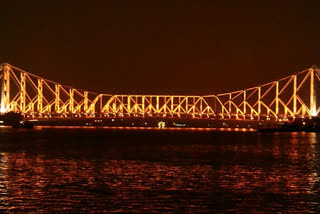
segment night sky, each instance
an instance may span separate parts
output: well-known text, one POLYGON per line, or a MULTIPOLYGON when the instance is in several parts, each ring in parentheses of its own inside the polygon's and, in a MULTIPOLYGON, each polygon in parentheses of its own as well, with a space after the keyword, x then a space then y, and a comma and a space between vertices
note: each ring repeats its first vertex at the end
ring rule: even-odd
POLYGON ((2 0, 0 18, 1 29, 0 38, 1 46, 0 61, 9 63, 30 72, 64 84, 102 93, 124 94, 179 94, 202 95, 240 89, 275 80, 310 67, 315 64, 320 66, 320 0, 314 0, 222 1, 164 1, 126 1, 122 0, 112 1, 16 1, 2 0))

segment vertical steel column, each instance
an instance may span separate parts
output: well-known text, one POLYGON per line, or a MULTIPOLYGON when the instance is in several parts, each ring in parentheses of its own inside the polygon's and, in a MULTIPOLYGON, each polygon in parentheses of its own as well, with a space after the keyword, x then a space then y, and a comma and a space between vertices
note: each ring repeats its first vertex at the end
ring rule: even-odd
POLYGON ((26 98, 25 100, 26 96, 26 74, 23 72, 21 72, 20 75, 20 110, 22 114, 23 114, 27 113, 25 112, 26 98))
POLYGON ((74 92, 72 88, 70 89, 69 90, 69 112, 72 113, 73 113, 74 107, 74 92))
POLYGON ((144 115, 145 113, 145 96, 142 96, 142 111, 144 115))
POLYGON ((297 110, 297 96, 296 98, 297 90, 297 75, 294 75, 294 77, 293 82, 294 80, 293 87, 293 112, 294 116, 296 116, 297 110))
POLYGON ((73 89, 69 89, 69 112, 72 113, 74 112, 74 90, 73 89))
POLYGON ((243 117, 245 120, 246 112, 246 90, 243 90, 243 117))
POLYGON ((84 112, 87 112, 88 108, 88 92, 86 91, 84 91, 84 112))
POLYGON ((229 97, 229 109, 228 110, 231 117, 231 109, 232 111, 231 107, 232 108, 231 104, 231 100, 232 96, 230 92, 229 97))
POLYGON ((10 109, 10 69, 8 65, 4 64, 2 64, 3 75, 1 83, 1 100, 0 113, 5 113, 9 111, 10 109))
POLYGON ((122 95, 121 98, 119 105, 120 115, 121 113, 123 117, 124 116, 123 113, 124 99, 122 95))
MULTIPOLYGON (((196 100, 194 96, 193 98, 193 114, 197 113, 196 112, 195 110, 196 108, 196 100)), ((198 99, 199 99, 199 98, 198 97, 198 99)))
POLYGON ((55 85, 55 113, 60 113, 60 85, 55 85))
POLYGON ((315 87, 314 74, 314 70, 312 67, 309 72, 310 72, 310 108, 311 116, 315 116, 317 115, 316 108, 316 92, 315 87))
POLYGON ((320 94, 320 70, 317 66, 313 66, 314 71, 314 75, 317 77, 316 79, 314 92, 315 100, 316 100, 315 102, 316 116, 320 116, 317 114, 319 113, 318 109, 320 108, 319 106, 320 104, 318 94, 320 94))
POLYGON ((275 112, 278 119, 279 109, 279 81, 276 81, 276 94, 275 103, 276 107, 275 105, 276 109, 275 112))
POLYGON ((117 98, 113 99, 112 108, 113 113, 117 114, 115 113, 117 113, 117 103, 116 105, 117 99, 115 99, 117 98))
POLYGON ((157 112, 155 113, 159 113, 159 96, 157 96, 156 99, 156 110, 157 112))
POLYGON ((42 79, 38 79, 38 101, 37 105, 38 103, 37 108, 39 114, 43 113, 42 112, 43 106, 43 84, 42 86, 43 81, 42 79))
POLYGON ((127 97, 127 108, 128 109, 127 112, 128 110, 127 114, 128 112, 130 117, 131 109, 131 97, 129 94, 127 97))
POLYGON ((171 112, 169 113, 173 114, 174 108, 173 110, 173 105, 174 99, 173 101, 173 96, 171 96, 170 100, 171 98, 171 112))
POLYGON ((179 102, 178 107, 178 114, 181 115, 181 96, 179 96, 178 101, 179 99, 178 104, 179 102))
POLYGON ((100 102, 99 111, 100 117, 102 117, 102 113, 103 103, 103 95, 100 95, 100 102))
POLYGON ((185 103, 186 103, 185 109, 186 115, 188 112, 188 97, 186 95, 185 101, 186 99, 185 103))
POLYGON ((261 88, 259 85, 258 90, 258 118, 260 121, 260 117, 261 115, 260 116, 261 112, 261 88))
POLYGON ((152 96, 149 96, 149 100, 148 111, 149 113, 153 113, 152 110, 153 104, 152 100, 152 96))
MULTIPOLYGON (((224 117, 224 115, 225 107, 223 103, 221 103, 221 115, 223 119, 224 117)), ((216 99, 215 101, 215 107, 216 105, 216 99)), ((218 99, 218 97, 215 98, 218 99)))
POLYGON ((136 94, 135 99, 134 112, 136 115, 138 112, 138 98, 136 94))

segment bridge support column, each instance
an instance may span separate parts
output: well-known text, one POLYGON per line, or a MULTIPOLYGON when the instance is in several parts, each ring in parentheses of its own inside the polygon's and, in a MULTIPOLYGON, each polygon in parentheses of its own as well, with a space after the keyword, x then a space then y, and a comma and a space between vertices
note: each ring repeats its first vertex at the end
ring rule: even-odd
POLYGON ((4 71, 3 72, 1 80, 1 95, 0 100, 1 98, 0 107, 0 113, 5 113, 9 111, 10 109, 10 69, 8 65, 6 64, 2 64, 0 68, 0 71, 4 71))
POLYGON ((316 85, 314 80, 315 70, 316 69, 312 68, 310 70, 310 108, 311 116, 317 116, 316 101, 316 85))
POLYGON ((138 105, 139 105, 138 101, 138 97, 136 96, 135 95, 135 100, 134 109, 134 113, 136 114, 140 113, 138 111, 138 105))
POLYGON ((142 96, 142 107, 143 117, 145 113, 145 96, 142 96))
POLYGON ((166 97, 162 98, 164 99, 164 108, 163 108, 165 116, 168 116, 166 115, 167 113, 167 98, 166 97))
POLYGON ((188 117, 188 95, 185 99, 185 105, 186 103, 185 108, 185 112, 188 117))
POLYGON ((25 100, 26 96, 26 74, 23 72, 21 72, 20 77, 20 110, 22 114, 23 114, 27 113, 25 111, 26 98, 25 100))
POLYGON ((40 115, 41 115, 43 108, 43 83, 42 79, 38 79, 38 106, 37 108, 40 115))
POLYGON ((88 108, 88 93, 86 90, 84 93, 84 112, 87 112, 88 108))
MULTIPOLYGON (((193 97, 193 101, 192 105, 193 111, 192 109, 194 116, 196 112, 196 110, 195 112, 196 102, 195 97, 193 97)), ((200 116, 201 119, 202 115, 201 112, 199 116, 200 116)))
POLYGON ((100 102, 98 113, 99 111, 100 117, 102 117, 102 113, 103 103, 103 95, 101 95, 99 100, 100 100, 99 104, 100 102))
POLYGON ((247 118, 246 117, 246 90, 244 90, 243 93, 243 119, 247 118))
POLYGON ((231 115, 232 107, 231 102, 232 96, 230 92, 229 97, 229 105, 228 109, 229 113, 229 117, 231 120, 231 115))
POLYGON ((112 102, 112 107, 111 108, 113 113, 116 114, 117 112, 117 107, 116 102, 115 100, 113 104, 112 102))
POLYGON ((260 113, 261 115, 261 88, 259 85, 258 90, 258 120, 260 120, 260 115, 261 117, 260 113))
MULTIPOLYGON (((200 100, 200 110, 201 114, 204 114, 203 109, 203 99, 205 99, 201 97, 200 100)), ((214 113, 215 113, 215 112, 214 111, 214 113)))
POLYGON ((69 92, 69 112, 72 113, 74 112, 74 89, 70 89, 69 92))
POLYGON ((276 118, 278 121, 279 109, 279 81, 276 81, 276 91, 275 104, 275 108, 276 108, 275 110, 276 118))
POLYGON ((174 110, 174 100, 172 95, 171 97, 170 100, 171 98, 170 112, 173 116, 174 110))
POLYGON ((55 113, 60 113, 60 85, 55 85, 55 113))
POLYGON ((159 112, 159 96, 157 96, 156 99, 156 113, 158 116, 159 112))
POLYGON ((294 75, 293 80, 293 113, 295 118, 297 111, 297 95, 296 97, 297 91, 297 75, 294 75))

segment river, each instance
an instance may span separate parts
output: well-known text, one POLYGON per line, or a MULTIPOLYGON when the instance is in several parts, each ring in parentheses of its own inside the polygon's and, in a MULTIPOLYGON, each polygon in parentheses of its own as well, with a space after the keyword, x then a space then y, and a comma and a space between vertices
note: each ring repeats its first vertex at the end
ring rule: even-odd
POLYGON ((268 213, 272 212, 285 213, 320 213, 320 134, 303 132, 299 133, 220 132, 207 130, 149 129, 41 127, 30 129, 17 129, 0 127, 0 212, 9 213, 89 213, 114 212, 213 213, 268 213))

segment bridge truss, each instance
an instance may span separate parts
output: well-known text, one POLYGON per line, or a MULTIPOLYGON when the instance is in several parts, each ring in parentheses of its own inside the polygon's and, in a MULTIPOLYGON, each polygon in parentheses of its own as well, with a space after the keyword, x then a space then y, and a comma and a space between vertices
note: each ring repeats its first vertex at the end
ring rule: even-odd
POLYGON ((100 94, 78 89, 49 80, 43 78, 3 62, 0 67, 0 113, 17 112, 22 114, 27 117, 39 118, 44 117, 164 117, 216 118, 227 119, 252 120, 289 120, 297 118, 310 117, 315 117, 319 115, 320 109, 320 104, 318 96, 320 79, 319 74, 319 69, 314 66, 311 68, 273 82, 241 90, 214 95, 198 96, 154 95, 122 95, 100 94))

